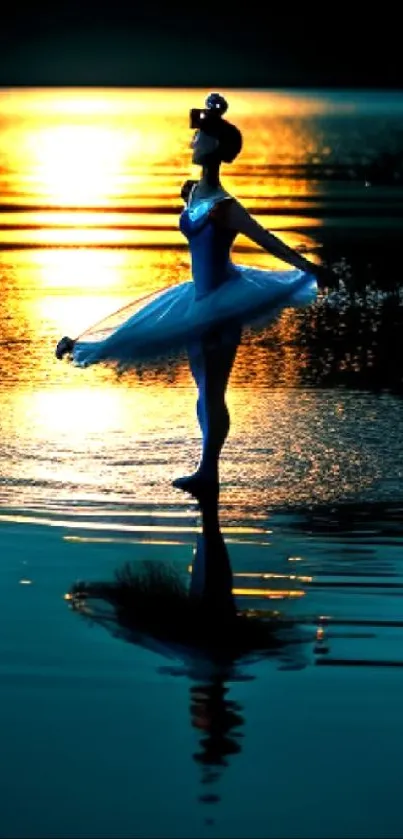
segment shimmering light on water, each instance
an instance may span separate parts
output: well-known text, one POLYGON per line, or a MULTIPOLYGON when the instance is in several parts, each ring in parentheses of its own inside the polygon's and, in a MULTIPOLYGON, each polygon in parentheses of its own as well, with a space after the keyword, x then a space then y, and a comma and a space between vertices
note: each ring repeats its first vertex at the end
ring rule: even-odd
MULTIPOLYGON (((115 571, 130 562, 163 560, 187 576, 202 536, 198 506, 171 486, 171 479, 195 467, 201 450, 193 385, 186 357, 118 377, 112 369, 76 369, 54 359, 54 346, 63 333, 75 335, 130 301, 189 277, 189 257, 178 227, 181 183, 198 172, 190 165, 188 109, 202 104, 206 91, 0 90, 1 439, 0 443, 1 639, 4 773, 1 824, 4 835, 59 836, 207 835, 400 836, 401 719, 402 466, 402 306, 394 281, 400 263, 403 193, 393 170, 366 167, 401 148, 403 96, 382 94, 228 91, 230 115, 244 132, 244 151, 234 166, 223 168, 224 183, 260 221, 316 261, 327 257, 360 288, 301 312, 287 311, 263 333, 244 336, 231 376, 228 397, 232 426, 222 457, 220 521, 233 569, 237 603, 248 618, 263 614, 285 628, 283 642, 268 658, 218 670, 187 652, 143 636, 130 639, 106 612, 67 594, 76 580, 113 580, 115 571)), ((278 266, 275 260, 240 238, 234 248, 234 261, 265 267, 278 266)))

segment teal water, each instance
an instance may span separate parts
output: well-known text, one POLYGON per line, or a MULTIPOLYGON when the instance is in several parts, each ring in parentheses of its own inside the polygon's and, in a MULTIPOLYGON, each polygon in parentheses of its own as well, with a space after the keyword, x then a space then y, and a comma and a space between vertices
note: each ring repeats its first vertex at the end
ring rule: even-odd
MULTIPOLYGON (((133 91, 88 94, 85 102, 57 92, 46 106, 37 92, 1 92, 0 184, 1 369, 0 518, 2 748, 0 836, 14 837, 165 837, 186 836, 399 837, 403 830, 400 804, 402 653, 402 406, 400 248, 403 206, 399 156, 403 124, 403 98, 399 95, 233 93, 233 112, 245 134, 245 152, 235 171, 225 171, 230 187, 261 220, 315 259, 328 258, 343 277, 342 293, 304 312, 287 312, 260 336, 247 336, 238 351, 228 393, 232 427, 222 455, 221 526, 233 566, 239 607, 270 610, 294 621, 293 631, 278 653, 218 670, 189 651, 123 637, 113 621, 93 622, 74 612, 64 597, 76 580, 109 580, 124 561, 168 560, 186 575, 201 527, 197 504, 171 487, 171 479, 192 469, 199 456, 200 438, 195 415, 195 394, 186 359, 119 377, 112 370, 77 370, 54 360, 53 348, 62 333, 81 329, 134 298, 187 277, 189 259, 177 228, 180 183, 190 175, 185 109, 194 104, 196 93, 152 94, 153 129, 145 101, 133 91)), ((236 260, 269 267, 271 257, 238 242, 236 260)))

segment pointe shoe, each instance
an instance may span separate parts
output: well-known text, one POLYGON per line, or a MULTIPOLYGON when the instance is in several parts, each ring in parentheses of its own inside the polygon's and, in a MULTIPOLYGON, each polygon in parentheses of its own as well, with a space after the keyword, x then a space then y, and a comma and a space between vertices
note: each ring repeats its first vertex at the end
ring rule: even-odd
POLYGON ((68 336, 64 336, 58 343, 55 352, 55 354, 58 359, 62 359, 65 354, 71 353, 74 347, 75 341, 68 336))
POLYGON ((219 485, 218 478, 214 476, 210 477, 205 476, 198 472, 196 472, 189 476, 180 477, 172 481, 172 485, 176 488, 188 492, 198 498, 202 494, 209 494, 218 493, 219 485))

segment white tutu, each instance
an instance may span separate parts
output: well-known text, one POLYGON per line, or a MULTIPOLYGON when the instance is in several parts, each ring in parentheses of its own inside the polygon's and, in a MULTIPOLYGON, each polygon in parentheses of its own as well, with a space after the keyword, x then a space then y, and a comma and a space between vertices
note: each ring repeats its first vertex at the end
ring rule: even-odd
POLYGON ((84 367, 101 362, 110 361, 124 367, 144 360, 149 360, 186 347, 190 342, 203 338, 212 328, 224 331, 230 326, 260 328, 270 323, 283 308, 309 306, 316 298, 318 289, 316 278, 312 275, 296 269, 276 272, 231 264, 225 281, 216 289, 200 297, 196 296, 195 283, 191 280, 162 290, 125 307, 85 332, 75 343, 73 353, 74 363, 84 367))

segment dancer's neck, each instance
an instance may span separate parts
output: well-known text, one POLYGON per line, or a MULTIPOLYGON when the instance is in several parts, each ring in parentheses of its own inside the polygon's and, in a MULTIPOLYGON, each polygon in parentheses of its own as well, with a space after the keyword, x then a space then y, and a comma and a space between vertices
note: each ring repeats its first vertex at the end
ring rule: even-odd
POLYGON ((199 196, 208 195, 222 188, 220 180, 219 165, 210 165, 203 168, 201 177, 198 183, 197 190, 199 196))

